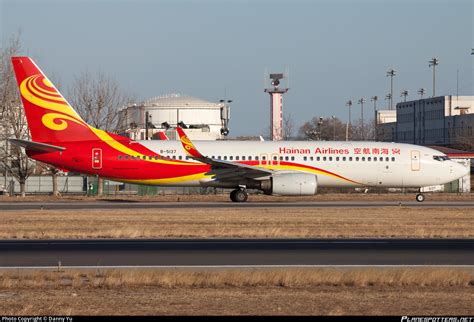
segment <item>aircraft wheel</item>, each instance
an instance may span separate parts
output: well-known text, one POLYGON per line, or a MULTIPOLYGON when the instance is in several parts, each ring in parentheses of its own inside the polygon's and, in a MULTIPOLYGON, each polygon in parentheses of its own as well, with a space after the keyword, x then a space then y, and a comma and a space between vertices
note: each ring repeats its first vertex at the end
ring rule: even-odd
POLYGON ((235 197, 235 192, 238 190, 233 190, 232 192, 231 190, 230 197, 230 198, 232 202, 236 202, 235 197))
POLYGON ((248 198, 248 195, 246 191, 242 189, 235 189, 237 190, 233 190, 230 194, 230 199, 234 202, 246 202, 248 198))
POLYGON ((420 193, 416 195, 416 201, 421 202, 423 202, 425 200, 425 196, 422 194, 420 193))

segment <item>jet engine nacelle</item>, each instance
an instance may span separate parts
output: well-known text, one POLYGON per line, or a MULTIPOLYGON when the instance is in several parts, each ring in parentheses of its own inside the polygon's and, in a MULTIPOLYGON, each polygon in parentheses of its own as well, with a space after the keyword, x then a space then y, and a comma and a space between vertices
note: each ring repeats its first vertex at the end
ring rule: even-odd
POLYGON ((291 173, 286 173, 276 174, 266 181, 262 182, 262 189, 266 194, 279 195, 295 196, 308 195, 315 195, 317 192, 317 178, 315 174, 305 173, 293 172, 291 173))

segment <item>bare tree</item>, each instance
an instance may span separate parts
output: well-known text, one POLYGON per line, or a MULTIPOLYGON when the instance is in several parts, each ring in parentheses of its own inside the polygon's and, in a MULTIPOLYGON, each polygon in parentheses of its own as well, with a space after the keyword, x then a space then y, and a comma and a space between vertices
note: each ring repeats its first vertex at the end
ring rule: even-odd
POLYGON ((343 122, 336 117, 329 117, 325 118, 321 117, 315 117, 310 121, 305 123, 300 127, 299 132, 299 137, 304 139, 315 140, 323 140, 328 141, 341 140, 345 140, 346 126, 343 122))
POLYGON ((20 192, 23 197, 26 193, 25 186, 27 178, 33 173, 34 165, 28 157, 23 149, 8 143, 8 138, 13 138, 26 140, 29 139, 29 133, 25 115, 21 104, 11 61, 11 57, 19 54, 21 46, 20 37, 20 31, 11 37, 7 45, 0 49, 0 111, 1 139, 2 143, 0 152, 1 156, 1 162, 3 166, 6 179, 8 171, 20 184, 20 192))
POLYGON ((70 102, 85 121, 97 128, 107 131, 112 132, 116 130, 119 123, 119 109, 127 105, 132 99, 131 95, 125 92, 119 85, 115 79, 101 72, 94 75, 88 72, 84 72, 78 77, 76 77, 69 92, 70 102))
POLYGON ((289 140, 293 135, 295 126, 291 114, 290 114, 283 116, 283 140, 289 140))
MULTIPOLYGON (((120 87, 115 79, 101 72, 94 75, 88 72, 82 72, 74 81, 69 93, 70 102, 85 121, 95 127, 107 131, 112 132, 116 131, 120 123, 119 116, 124 113, 118 113, 119 109, 127 105, 132 100, 132 96, 122 89, 120 87)), ((99 177, 98 184, 98 195, 103 195, 103 180, 99 177)))
POLYGON ((364 126, 362 126, 362 120, 360 119, 354 123, 352 126, 352 139, 358 141, 370 140, 374 140, 375 134, 376 129, 373 121, 365 122, 364 121, 364 126))

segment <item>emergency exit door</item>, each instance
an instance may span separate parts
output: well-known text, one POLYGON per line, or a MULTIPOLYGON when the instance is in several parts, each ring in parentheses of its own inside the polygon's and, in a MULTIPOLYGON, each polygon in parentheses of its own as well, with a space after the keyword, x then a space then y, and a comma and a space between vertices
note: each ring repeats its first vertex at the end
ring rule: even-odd
POLYGON ((101 169, 102 167, 102 149, 98 148, 93 148, 92 151, 92 169, 101 169))
POLYGON ((411 152, 411 170, 414 171, 419 171, 420 169, 420 151, 414 150, 412 151, 411 152))

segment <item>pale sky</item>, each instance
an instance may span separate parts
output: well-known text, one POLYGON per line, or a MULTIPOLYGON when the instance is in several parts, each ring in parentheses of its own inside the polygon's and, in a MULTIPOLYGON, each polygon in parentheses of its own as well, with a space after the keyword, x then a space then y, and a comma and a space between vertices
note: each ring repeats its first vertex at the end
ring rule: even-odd
MULTIPOLYGON (((419 97, 415 92, 423 86, 431 96, 432 74, 427 62, 433 57, 438 57, 436 95, 456 95, 456 76, 459 69, 459 95, 474 95, 473 78, 474 55, 470 55, 474 46, 473 29, 474 8, 472 0, 408 0, 262 1, 47 1, 0 0, 0 39, 4 44, 10 35, 21 29, 24 54, 32 56, 45 73, 61 80, 62 88, 67 88, 81 71, 102 71, 115 77, 122 87, 136 95, 141 100, 164 94, 177 92, 213 101, 224 98, 233 99, 230 126, 231 136, 264 134, 269 125, 269 97, 263 90, 264 72, 283 72, 287 67, 290 72, 290 90, 284 97, 284 114, 291 114, 297 128, 315 116, 336 116, 347 120, 346 100, 379 96, 379 107, 388 104, 383 99, 391 87, 385 71, 392 66, 398 73, 394 80, 394 102, 400 101, 400 90, 407 89, 410 93, 407 99, 419 97)), ((354 104, 353 109, 354 118, 359 116, 361 106, 354 104)), ((365 108, 367 115, 374 110, 370 101, 365 108)))

